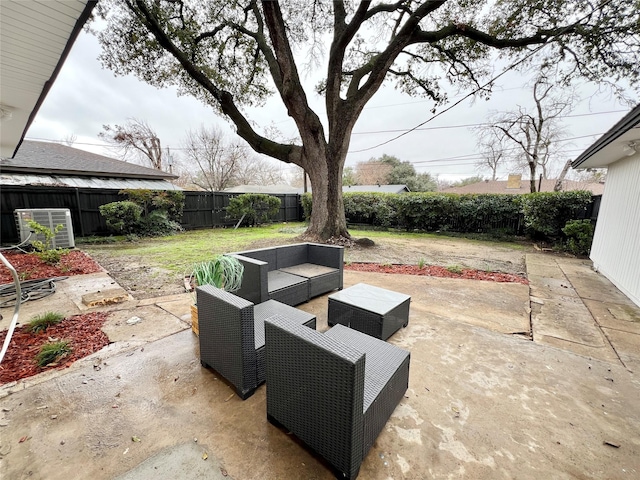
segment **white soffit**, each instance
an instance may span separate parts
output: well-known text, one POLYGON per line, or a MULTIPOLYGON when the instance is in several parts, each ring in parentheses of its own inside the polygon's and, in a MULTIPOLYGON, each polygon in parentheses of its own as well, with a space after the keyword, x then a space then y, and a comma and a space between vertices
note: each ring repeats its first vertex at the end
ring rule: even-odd
POLYGON ((72 44, 95 4, 95 0, 0 0, 0 141, 1 145, 0 158, 12 157, 55 78, 72 44))

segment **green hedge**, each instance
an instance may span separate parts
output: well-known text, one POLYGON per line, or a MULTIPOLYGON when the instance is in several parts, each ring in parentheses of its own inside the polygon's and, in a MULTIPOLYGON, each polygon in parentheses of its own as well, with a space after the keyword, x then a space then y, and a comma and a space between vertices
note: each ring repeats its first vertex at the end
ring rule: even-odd
POLYGON ((230 199, 229 204, 226 210, 228 214, 231 218, 238 219, 242 218, 243 221, 251 225, 257 225, 272 220, 278 214, 281 204, 281 200, 277 197, 266 194, 257 194, 250 193, 237 196, 230 199))
POLYGON ((183 211, 185 198, 183 192, 141 189, 133 189, 131 190, 121 190, 118 194, 126 196, 127 200, 105 204, 99 207, 99 211, 104 218, 109 229, 115 233, 120 234, 147 236, 154 236, 167 235, 182 230, 180 223, 183 211))
MULTIPOLYGON (((397 194, 379 193, 362 193, 350 192, 344 194, 345 215, 348 223, 398 228, 413 231, 452 231, 465 233, 502 231, 516 235, 525 232, 533 237, 540 237, 555 240, 563 237, 562 229, 568 221, 581 218, 591 199, 591 193, 587 191, 540 193, 520 195, 496 194, 461 195, 430 192, 397 194)), ((310 194, 304 194, 301 199, 306 220, 310 217, 312 206, 312 198, 310 194)))
POLYGON ((569 192, 535 193, 523 195, 522 202, 526 228, 528 233, 534 237, 557 239, 563 237, 562 229, 568 221, 578 219, 590 203, 592 195, 589 191, 571 191, 569 192))

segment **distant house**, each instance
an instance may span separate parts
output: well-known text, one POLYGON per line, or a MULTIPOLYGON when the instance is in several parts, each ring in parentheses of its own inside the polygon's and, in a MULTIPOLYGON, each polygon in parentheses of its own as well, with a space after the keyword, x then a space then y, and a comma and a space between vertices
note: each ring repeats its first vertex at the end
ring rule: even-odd
MULTIPOLYGON (((297 187, 292 187, 288 185, 241 185, 222 190, 225 192, 240 193, 254 193, 277 194, 303 194, 305 189, 297 187)), ((343 193, 352 192, 372 192, 395 193, 405 193, 410 192, 409 188, 405 185, 356 185, 352 186, 342 186, 343 193)), ((307 191, 311 192, 310 186, 307 191)))
POLYGON ((572 164, 573 168, 579 169, 607 167, 607 181, 600 208, 590 255, 595 268, 605 276, 636 304, 640 305, 640 105, 638 105, 576 159, 572 164))
POLYGON ((241 185, 227 188, 222 191, 229 193, 240 193, 238 194, 246 193, 269 194, 296 194, 300 192, 298 188, 283 184, 279 184, 277 185, 241 185))
POLYGON ((23 140, 13 158, 0 160, 0 235, 3 242, 15 242, 18 237, 14 215, 15 209, 52 208, 68 208, 71 213, 75 236, 81 236, 107 233, 106 225, 99 212, 99 206, 107 203, 125 199, 117 193, 125 189, 181 190, 170 182, 176 175, 57 144, 23 140))
MULTIPOLYGON (((492 181, 488 180, 463 186, 444 189, 442 193, 473 194, 525 194, 530 193, 530 184, 529 180, 522 180, 521 175, 510 175, 508 181, 492 181)), ((567 191, 584 190, 591 191, 593 195, 602 195, 604 188, 604 183, 583 182, 568 180, 563 180, 561 191, 567 191)), ((535 184, 540 186, 538 191, 545 192, 553 192, 556 183, 556 179, 543 179, 535 184)))
POLYGON ((397 184, 392 185, 363 185, 343 186, 343 193, 352 192, 371 192, 394 193, 407 193, 411 191, 406 185, 397 184))
POLYGON ((169 181, 179 177, 168 173, 62 145, 54 143, 29 141, 24 140, 13 158, 0 160, 0 186, 40 186, 108 189, 136 189, 181 190, 169 181))

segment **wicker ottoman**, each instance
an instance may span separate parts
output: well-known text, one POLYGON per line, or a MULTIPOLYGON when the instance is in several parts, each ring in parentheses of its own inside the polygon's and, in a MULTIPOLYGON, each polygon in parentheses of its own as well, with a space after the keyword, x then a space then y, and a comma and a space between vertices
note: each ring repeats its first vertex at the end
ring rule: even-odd
POLYGON ((366 284, 360 283, 328 296, 328 322, 329 326, 340 324, 383 340, 387 339, 402 327, 406 327, 408 323, 410 296, 366 284))

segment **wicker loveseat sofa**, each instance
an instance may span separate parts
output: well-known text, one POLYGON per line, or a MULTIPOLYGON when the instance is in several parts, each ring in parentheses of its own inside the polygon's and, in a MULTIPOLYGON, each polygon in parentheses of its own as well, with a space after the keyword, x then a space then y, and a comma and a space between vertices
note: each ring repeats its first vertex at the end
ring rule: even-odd
POLYGON ((293 306, 303 303, 314 297, 343 287, 343 271, 344 247, 310 243, 301 243, 237 252, 228 254, 238 259, 244 265, 244 273, 241 287, 235 294, 255 304, 259 304, 271 299, 293 306))
POLYGON ((339 324, 324 333, 297 325, 286 318, 276 315, 265 320, 266 351, 267 417, 272 424, 289 431, 328 462, 338 478, 356 478, 362 462, 408 388, 410 353, 396 346, 339 324))

